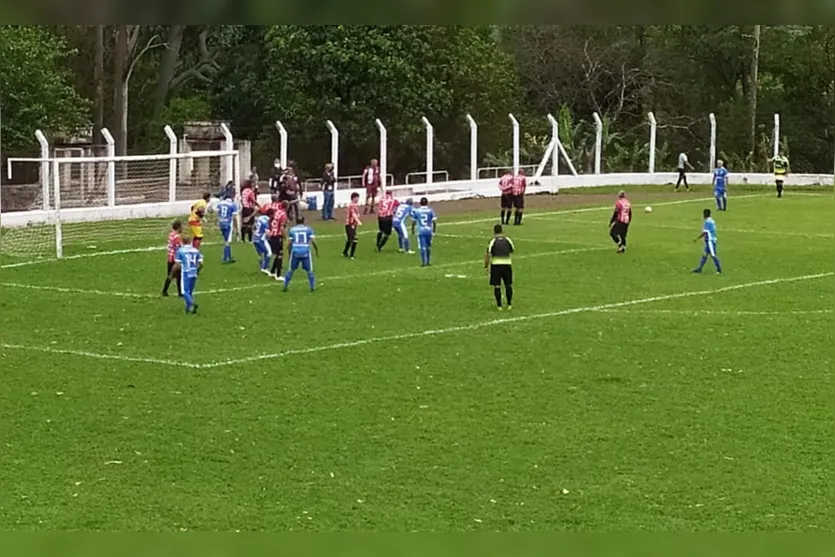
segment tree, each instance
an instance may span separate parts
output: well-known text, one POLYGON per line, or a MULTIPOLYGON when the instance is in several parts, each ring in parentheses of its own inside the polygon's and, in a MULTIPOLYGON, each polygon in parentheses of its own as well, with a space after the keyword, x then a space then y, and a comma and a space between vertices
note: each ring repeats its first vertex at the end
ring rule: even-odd
POLYGON ((0 98, 3 114, 3 147, 13 149, 33 146, 35 130, 41 129, 45 132, 61 132, 74 133, 89 125, 89 103, 78 95, 71 85, 71 76, 66 66, 67 58, 72 54, 64 41, 46 29, 35 26, 1 26, 0 31, 0 98))
MULTIPOLYGON (((325 120, 332 119, 339 127, 344 147, 342 172, 356 171, 377 152, 378 139, 373 120, 380 118, 389 130, 389 169, 416 170, 422 166, 424 132, 420 117, 425 116, 435 125, 438 169, 446 165, 452 173, 460 172, 466 162, 467 137, 465 115, 469 112, 482 123, 480 139, 488 150, 501 129, 507 129, 507 112, 517 105, 515 76, 510 58, 500 50, 489 27, 393 26, 334 26, 328 27, 274 26, 262 32, 263 57, 246 50, 246 61, 225 68, 216 99, 230 114, 249 113, 262 130, 273 130, 272 123, 279 117, 293 132, 293 156, 304 168, 319 168, 324 158, 325 120)), ((226 40, 239 41, 259 35, 257 29, 228 30, 226 40)))

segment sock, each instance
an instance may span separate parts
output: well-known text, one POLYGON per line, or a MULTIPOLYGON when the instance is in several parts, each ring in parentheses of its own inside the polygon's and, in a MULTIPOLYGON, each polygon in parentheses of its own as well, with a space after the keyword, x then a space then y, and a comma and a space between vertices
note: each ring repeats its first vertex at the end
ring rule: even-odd
POLYGON ((310 289, 311 291, 315 290, 315 276, 313 272, 312 271, 308 273, 308 278, 310 289))
POLYGON ((177 273, 176 280, 178 295, 179 296, 183 295, 183 291, 181 281, 181 276, 177 273))
POLYGON ((283 262, 283 258, 279 256, 276 256, 273 261, 271 272, 275 275, 280 275, 282 270, 283 262))
POLYGON ((702 270, 702 269, 706 263, 707 259, 707 256, 703 256, 701 259, 697 268, 698 270, 702 270))
POLYGON ((428 247, 426 249, 425 247, 426 259, 426 265, 428 265, 430 264, 431 254, 431 249, 432 248, 428 247))
POLYGON ((350 246, 350 257, 352 257, 352 259, 355 255, 357 244, 357 242, 352 242, 350 246))
POLYGON ((167 278, 164 283, 163 290, 161 291, 165 294, 167 294, 169 288, 171 283, 171 279, 169 278, 167 278))
POLYGON ((520 222, 521 213, 518 210, 514 212, 514 224, 518 225, 520 222))
POLYGON ((721 273, 722 272, 720 260, 716 256, 712 256, 713 262, 717 271, 717 272, 721 273))
POLYGON ((513 291, 513 290, 512 286, 507 285, 505 286, 505 290, 507 301, 507 305, 510 306, 512 305, 513 291))
POLYGON ((402 250, 404 249, 403 244, 404 244, 402 235, 399 233, 397 235, 398 243, 398 247, 401 251, 402 250))
POLYGON ((502 307, 502 301, 501 290, 499 287, 495 287, 494 290, 494 295, 496 300, 497 306, 498 307, 502 307))
POLYGON ((410 249, 410 241, 408 238, 404 238, 403 241, 403 249, 408 252, 408 251, 412 251, 410 249))
POLYGON ((348 256, 349 251, 351 244, 351 242, 350 241, 346 241, 344 249, 342 253, 343 253, 343 256, 348 256))
POLYGON ((225 244, 224 248, 223 257, 223 261, 228 261, 232 259, 231 250, 231 246, 225 244))
POLYGON ((186 291, 187 292, 183 292, 184 298, 185 299, 186 311, 188 311, 192 308, 193 304, 193 297, 191 293, 186 291))
POLYGON ((727 209, 727 198, 725 197, 723 197, 723 211, 726 211, 727 209))
POLYGON ((270 259, 269 255, 264 254, 262 257, 261 270, 266 270, 269 266, 270 259))
POLYGON ((388 240, 390 236, 388 235, 383 235, 382 239, 379 246, 382 250, 382 247, 384 247, 388 240))
POLYGON ((376 246, 378 249, 380 248, 382 244, 382 240, 383 234, 381 231, 378 231, 377 236, 376 242, 376 246))
POLYGON ((503 208, 501 211, 500 221, 503 225, 505 221, 506 212, 503 208))
POLYGON ((517 214, 518 214, 518 224, 520 224, 522 223, 523 215, 523 211, 519 210, 517 214))
POLYGON ((284 278, 284 290, 287 290, 288 287, 293 275, 294 271, 293 268, 289 269, 284 278))

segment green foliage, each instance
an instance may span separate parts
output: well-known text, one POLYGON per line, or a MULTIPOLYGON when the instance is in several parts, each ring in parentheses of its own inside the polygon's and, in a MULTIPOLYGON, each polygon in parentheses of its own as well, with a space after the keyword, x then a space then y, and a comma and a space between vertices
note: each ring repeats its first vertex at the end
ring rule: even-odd
POLYGON ((37 26, 0 26, 0 101, 2 105, 3 149, 14 149, 31 147, 34 143, 34 130, 41 129, 45 132, 74 132, 89 124, 89 102, 79 96, 71 85, 71 75, 65 64, 67 57, 72 54, 64 40, 37 26))
MULTIPOLYGON (((454 171, 466 159, 467 139, 465 114, 470 113, 480 122, 494 122, 515 105, 515 82, 511 61, 497 46, 486 27, 396 26, 333 26, 329 27, 273 26, 263 36, 267 46, 262 63, 251 61, 230 69, 218 97, 229 108, 242 105, 249 117, 244 127, 270 130, 275 119, 280 119, 293 132, 293 155, 303 167, 319 167, 327 151, 321 150, 327 118, 334 121, 344 139, 343 164, 357 168, 378 151, 378 138, 374 122, 378 118, 387 126, 389 138, 389 169, 415 169, 423 155, 423 115, 436 127, 436 166, 454 171)), ((480 132, 481 145, 488 150, 501 139, 493 125, 480 132)), ((233 31, 229 40, 240 43, 239 31, 233 31)))

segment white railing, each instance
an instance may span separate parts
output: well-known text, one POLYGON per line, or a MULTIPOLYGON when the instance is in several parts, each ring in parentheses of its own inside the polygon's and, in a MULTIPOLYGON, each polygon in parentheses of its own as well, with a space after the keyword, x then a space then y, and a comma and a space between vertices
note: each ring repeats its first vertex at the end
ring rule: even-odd
MULTIPOLYGON (((512 167, 512 165, 506 166, 499 166, 481 167, 477 168, 477 173, 478 179, 494 178, 498 179, 502 171, 512 167)), ((518 170, 523 170, 526 174, 531 175, 536 171, 538 165, 533 164, 531 165, 520 165, 518 170)))
POLYGON ((412 172, 405 175, 405 185, 420 184, 431 184, 438 180, 435 179, 439 177, 441 182, 445 182, 449 181, 449 172, 445 170, 436 170, 431 173, 431 179, 427 180, 427 172, 412 172))

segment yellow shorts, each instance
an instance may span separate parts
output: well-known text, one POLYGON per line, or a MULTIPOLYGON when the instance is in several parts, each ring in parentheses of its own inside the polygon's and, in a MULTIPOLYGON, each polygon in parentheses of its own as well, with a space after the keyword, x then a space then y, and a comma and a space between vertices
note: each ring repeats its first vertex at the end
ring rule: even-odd
POLYGON ((190 225, 190 228, 192 236, 196 238, 202 238, 203 236, 202 226, 200 225, 190 225))

